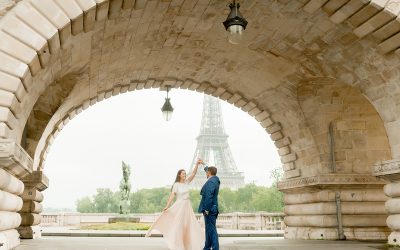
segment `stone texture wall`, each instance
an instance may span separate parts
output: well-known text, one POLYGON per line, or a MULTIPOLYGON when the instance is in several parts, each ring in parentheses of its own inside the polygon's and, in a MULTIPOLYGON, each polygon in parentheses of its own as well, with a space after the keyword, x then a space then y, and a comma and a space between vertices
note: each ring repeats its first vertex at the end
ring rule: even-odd
MULTIPOLYGON (((315 186, 335 193, 368 187, 371 193, 381 190, 383 183, 371 177, 371 167, 374 162, 400 157, 400 142, 399 75, 400 19, 395 18, 400 11, 398 0, 378 1, 334 1, 304 0, 252 1, 244 3, 241 10, 249 22, 242 45, 234 46, 226 42, 227 34, 221 23, 228 11, 225 2, 189 1, 117 1, 99 0, 93 1, 25 0, 18 3, 15 8, 0 20, 0 137, 13 139, 34 156, 34 169, 41 169, 54 137, 73 117, 97 102, 120 93, 147 88, 162 88, 167 84, 216 96, 240 108, 256 119, 274 141, 282 160, 286 181, 281 186, 286 193, 294 192, 298 195, 315 192, 315 186), (332 121, 335 141, 336 174, 329 173, 328 125, 332 121), (352 187, 344 185, 350 180, 352 187)), ((314 200, 315 214, 289 218, 288 224, 294 229, 286 235, 302 238, 312 233, 314 239, 322 230, 333 238, 335 233, 331 212, 332 201, 314 200), (322 217, 314 217, 322 206, 326 210, 322 217), (311 231, 316 224, 320 229, 311 231), (319 223, 325 218, 331 221, 319 223)), ((382 199, 374 211, 366 212, 368 216, 357 220, 367 234, 383 237, 386 231, 381 222, 382 199), (367 225, 366 220, 380 214, 380 220, 367 225)), ((3 1, 2 10, 9 8, 13 2, 3 1)), ((308 205, 299 202, 296 206, 303 212, 308 205)), ((357 225, 349 225, 353 233, 357 225)), ((289 208, 288 214, 298 216, 289 208)))
POLYGON ((47 87, 45 92, 40 96, 32 110, 26 124, 25 131, 23 135, 23 139, 24 143, 22 144, 27 151, 30 156, 33 157, 38 143, 49 121, 55 113, 63 103, 70 93, 75 85, 77 80, 80 76, 80 74, 70 74, 54 82, 47 87))
MULTIPOLYGON (((38 49, 37 61, 43 70, 36 70, 38 64, 31 63, 28 68, 30 79, 25 79, 22 83, 29 94, 21 94, 17 101, 11 99, 11 117, 15 115, 16 122, 7 121, 4 130, 20 142, 28 120, 28 127, 36 123, 31 118, 31 111, 39 97, 51 92, 47 87, 67 74, 81 72, 85 68, 89 88, 83 95, 90 99, 117 86, 130 84, 130 81, 146 81, 150 79, 178 79, 183 81, 189 79, 197 83, 210 84, 215 90, 209 89, 210 93, 228 100, 239 107, 256 104, 250 114, 256 116, 266 110, 274 125, 267 130, 277 142, 285 168, 287 178, 313 175, 320 164, 319 159, 312 156, 317 155, 318 148, 297 100, 297 89, 302 79, 326 75, 347 82, 350 77, 342 72, 341 60, 352 61, 347 50, 360 51, 354 44, 364 44, 364 40, 351 44, 331 39, 351 34, 351 29, 344 25, 334 25, 322 10, 312 13, 292 11, 306 6, 300 1, 281 1, 275 4, 257 3, 257 12, 253 11, 254 5, 249 5, 243 8, 243 14, 247 13, 253 26, 246 34, 245 43, 247 47, 226 44, 225 33, 217 19, 219 8, 224 9, 222 4, 211 5, 200 3, 196 5, 170 6, 162 2, 149 1, 144 8, 137 6, 132 9, 112 3, 111 6, 98 4, 94 10, 94 20, 90 12, 79 16, 79 6, 58 1, 54 7, 60 9, 60 15, 64 17, 58 19, 36 2, 22 4, 16 9, 17 20, 9 19, 6 23, 17 22, 21 20, 25 23, 34 20, 22 14, 32 12, 33 17, 38 14, 37 9, 41 9, 41 15, 57 25, 53 31, 46 33, 38 30, 39 35, 47 39, 47 45, 38 49), (203 10, 202 15, 189 16, 193 10, 203 10), (225 89, 225 96, 218 92, 218 88, 225 89)), ((14 37, 19 35, 4 27, 4 31, 14 37)), ((37 142, 37 137, 35 142, 31 142, 32 153, 37 142)), ((184 86, 196 90, 200 86, 184 86)), ((20 23, 19 31, 26 27, 20 23)), ((355 59, 363 50, 361 46, 361 52, 355 53, 355 59)), ((271 125, 264 119, 264 124, 271 125)), ((14 55, 17 59, 23 56, 14 55)))
MULTIPOLYGON (((127 85, 131 81, 144 81, 148 79, 190 79, 198 83, 208 83, 216 89, 222 88, 230 92, 224 96, 239 107, 254 103, 260 111, 267 111, 274 122, 280 124, 270 128, 268 132, 274 134, 278 126, 282 129, 274 137, 280 147, 290 141, 290 147, 280 150, 288 177, 302 176, 299 170, 304 167, 320 165, 317 159, 310 162, 310 158, 318 150, 296 98, 297 87, 303 80, 312 77, 332 77, 354 86, 365 83, 365 77, 376 70, 367 70, 381 61, 383 66, 397 66, 397 55, 380 55, 378 50, 368 49, 376 46, 370 37, 356 40, 361 28, 356 31, 336 18, 341 8, 330 2, 322 9, 309 6, 319 6, 313 1, 279 1, 274 4, 260 3, 243 6, 243 13, 248 15, 252 25, 246 33, 244 46, 232 46, 226 43, 224 30, 220 27, 218 10, 226 7, 221 3, 210 5, 206 3, 171 6, 162 2, 150 1, 143 6, 120 5, 101 0, 97 5, 87 6, 60 1, 41 3, 27 1, 17 6, 15 13, 16 18, 10 17, 5 20, 2 28, 4 41, 21 41, 29 46, 18 44, 26 53, 16 53, 17 47, 2 46, 0 56, 5 60, 11 60, 14 67, 2 66, 0 74, 9 81, 17 82, 19 77, 24 88, 9 89, 3 94, 8 100, 3 104, 10 108, 2 125, 3 137, 11 137, 21 141, 23 132, 33 106, 49 85, 71 72, 79 72, 84 68, 88 69, 89 98, 119 85, 127 85), (24 24, 40 21, 45 28, 31 29, 24 24), (38 38, 29 41, 17 32, 22 32, 38 38), (195 10, 202 15, 190 16, 195 10), (15 93, 16 98, 9 94, 9 90, 15 93), (9 29, 12 23, 17 28, 9 29), (38 53, 31 53, 34 47, 38 53), (52 7, 58 16, 51 12, 52 7), (42 44, 44 38, 48 43, 42 44), (292 11, 298 9, 305 11, 292 11)), ((382 109, 385 125, 393 135, 396 122, 384 114, 390 112, 382 109)), ((398 144, 397 136, 389 136, 389 142, 394 145, 398 144)), ((362 11, 366 8, 376 8, 368 5, 351 11, 362 11)), ((358 27, 363 23, 349 17, 358 27)), ((372 95, 371 91, 361 89, 363 94, 372 95)), ((391 147, 392 154, 396 154, 395 147, 391 147)), ((258 115, 255 109, 251 115, 258 115)), ((351 8, 345 4, 342 8, 351 8)), ((209 90, 211 94, 219 92, 209 90)), ((379 108, 379 103, 372 103, 379 108)), ((384 77, 390 77, 388 72, 384 77)))
POLYGON ((314 174, 339 173, 348 174, 352 173, 357 174, 371 174, 373 171, 373 165, 377 162, 391 159, 391 154, 390 147, 383 122, 379 115, 369 101, 357 90, 347 85, 339 83, 335 80, 330 78, 315 78, 301 83, 298 89, 298 98, 307 122, 318 149, 318 154, 311 157, 311 159, 320 158, 321 165, 316 169, 314 174), (332 127, 331 135, 329 135, 329 128, 330 122, 332 127), (328 141, 330 136, 332 137, 332 142, 328 141))
POLYGON ((13 8, 16 3, 20 1, 21 0, 0 0, 0 19, 11 9, 13 8))

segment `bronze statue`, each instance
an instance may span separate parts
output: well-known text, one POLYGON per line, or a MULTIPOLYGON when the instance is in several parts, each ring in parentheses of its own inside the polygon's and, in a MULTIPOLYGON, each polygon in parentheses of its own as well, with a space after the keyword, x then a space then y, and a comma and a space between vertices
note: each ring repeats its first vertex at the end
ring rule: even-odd
POLYGON ((131 171, 130 166, 122 161, 122 166, 123 178, 120 183, 121 200, 120 203, 120 214, 129 214, 129 210, 130 202, 129 198, 130 194, 131 187, 130 178, 131 171))

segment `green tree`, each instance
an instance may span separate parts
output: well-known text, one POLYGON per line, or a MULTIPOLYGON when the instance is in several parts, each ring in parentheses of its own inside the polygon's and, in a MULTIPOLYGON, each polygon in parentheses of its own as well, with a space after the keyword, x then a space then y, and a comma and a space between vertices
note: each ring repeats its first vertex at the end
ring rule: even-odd
POLYGON ((282 179, 283 175, 283 169, 280 167, 278 167, 274 169, 270 172, 270 176, 273 180, 274 181, 272 186, 275 186, 276 187, 279 181, 282 179))
POLYGON ((152 213, 162 211, 165 205, 170 194, 170 189, 166 188, 154 188, 152 189, 142 189, 135 192, 131 194, 130 199, 130 208, 132 213, 152 213))
POLYGON ((97 188, 97 193, 94 197, 93 199, 96 212, 101 213, 118 213, 119 211, 119 198, 117 194, 118 193, 114 193, 109 189, 99 188, 98 190, 97 188))
POLYGON ((279 212, 283 211, 283 193, 280 192, 275 186, 267 188, 260 189, 253 195, 253 199, 251 203, 256 211, 279 212))
POLYGON ((88 196, 81 198, 76 201, 76 209, 78 212, 85 213, 92 213, 96 212, 93 201, 91 199, 89 196, 88 196))
POLYGON ((219 208, 221 212, 227 212, 234 211, 236 206, 237 198, 235 192, 235 191, 229 189, 223 188, 225 189, 221 189, 219 193, 219 208))
POLYGON ((189 194, 192 207, 194 212, 197 212, 198 210, 198 209, 200 202, 201 197, 200 195, 200 191, 198 190, 191 190, 189 194))
MULTIPOLYGON (((254 212, 258 211, 275 212, 279 212, 283 211, 283 194, 277 188, 275 184, 270 187, 257 186, 254 184, 249 184, 237 190, 221 189, 219 195, 219 200, 220 212, 254 212)), ((128 196, 130 200, 129 213, 149 213, 160 212, 164 207, 171 192, 170 188, 154 188, 152 189, 142 189, 132 193, 128 196)), ((103 189, 99 188, 93 197, 85 197, 77 201, 77 211, 82 212, 95 212, 99 213, 112 212, 117 213, 119 210, 119 192, 113 192, 109 189, 103 189)), ((199 190, 191 190, 189 194, 193 209, 196 213, 201 198, 199 190)))
POLYGON ((236 192, 236 202, 237 206, 233 208, 238 211, 249 212, 254 212, 255 210, 251 203, 253 199, 253 194, 255 194, 259 188, 254 184, 250 184, 238 189, 236 192))

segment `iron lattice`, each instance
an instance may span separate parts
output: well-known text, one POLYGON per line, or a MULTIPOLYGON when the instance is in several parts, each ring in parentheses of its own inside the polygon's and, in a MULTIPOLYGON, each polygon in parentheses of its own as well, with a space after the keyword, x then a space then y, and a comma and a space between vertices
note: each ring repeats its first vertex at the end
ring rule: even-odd
MULTIPOLYGON (((219 99, 204 94, 202 118, 199 136, 197 138, 197 145, 192 162, 190 172, 191 174, 197 158, 201 158, 206 163, 211 166, 214 165, 218 168, 218 175, 221 181, 221 187, 226 188, 237 189, 244 186, 244 177, 243 173, 238 171, 237 167, 231 152, 228 142, 228 136, 225 131, 219 99)), ((207 179, 201 166, 197 172, 196 176, 192 183, 192 187, 196 189, 200 189, 207 179)))

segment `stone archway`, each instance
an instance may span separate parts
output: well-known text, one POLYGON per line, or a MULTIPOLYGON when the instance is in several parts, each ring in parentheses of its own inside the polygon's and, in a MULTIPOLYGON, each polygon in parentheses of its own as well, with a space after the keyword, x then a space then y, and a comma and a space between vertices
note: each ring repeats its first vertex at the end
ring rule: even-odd
MULTIPOLYGON (((233 46, 226 43, 226 35, 220 23, 226 17, 220 13, 226 7, 224 2, 212 1, 106 0, 32 0, 14 1, 8 0, 6 7, 0 6, 0 62, 0 135, 4 151, 1 162, 7 184, 0 187, 17 205, 13 208, 0 206, 0 210, 16 219, 1 229, 6 238, 16 240, 15 224, 17 224, 21 190, 17 188, 25 183, 27 193, 22 195, 26 204, 39 207, 40 191, 46 187, 47 180, 40 170, 48 148, 57 132, 77 113, 98 101, 119 93, 140 88, 161 87, 167 83, 216 96, 241 108, 257 119, 272 137, 284 163, 285 179, 280 185, 287 194, 288 232, 286 236, 290 238, 338 238, 338 229, 332 217, 332 194, 351 195, 345 202, 377 202, 381 204, 364 215, 382 214, 383 198, 381 190, 384 182, 372 176, 372 165, 385 160, 392 160, 378 167, 377 175, 398 173, 400 115, 397 98, 400 92, 398 85, 400 63, 396 50, 400 46, 398 21, 399 5, 395 0, 381 1, 284 1, 266 2, 255 0, 246 2, 241 9, 251 24, 247 31, 243 46, 233 46), (327 171, 327 143, 320 143, 328 134, 327 122, 335 121, 330 137, 339 135, 338 141, 346 146, 346 138, 340 138, 343 126, 349 121, 333 119, 328 110, 315 110, 324 96, 307 95, 307 90, 316 87, 323 89, 330 84, 344 86, 340 91, 322 91, 332 98, 348 90, 356 100, 362 100, 362 108, 354 110, 352 115, 363 115, 365 110, 372 112, 375 127, 356 132, 350 131, 346 134, 360 145, 373 134, 383 142, 380 154, 367 146, 358 156, 355 149, 344 149, 336 155, 337 167, 346 170, 341 174, 327 171), (349 182, 353 187, 368 188, 372 191, 357 196, 348 188, 349 182), (310 214, 297 214, 311 203, 316 210, 310 214), (375 156, 365 161, 364 156, 375 156), (329 200, 323 200, 327 191, 329 200), (334 79, 327 85, 326 79, 334 79), (312 117, 316 112, 318 119, 312 117)), ((361 220, 352 225, 343 225, 348 237, 357 239, 386 237, 386 230, 380 221, 371 226, 361 220)), ((27 208, 21 213, 28 226, 37 223, 39 208, 27 208)), ((363 123, 355 123, 355 130, 362 130, 363 123)), ((364 120, 367 128, 370 120, 364 120)))
MULTIPOLYGON (((88 96, 76 94, 79 98, 65 101, 52 115, 48 114, 47 126, 42 128, 39 132, 41 138, 35 142, 30 142, 34 145, 36 145, 34 155, 31 153, 33 159, 35 159, 33 166, 34 171, 43 169, 43 163, 51 145, 57 135, 67 123, 77 115, 90 106, 100 101, 125 92, 139 90, 147 88, 159 88, 164 91, 167 84, 175 88, 186 89, 212 95, 234 105, 255 118, 276 143, 277 148, 282 159, 282 162, 294 165, 297 158, 291 149, 291 142, 289 137, 285 136, 281 125, 273 120, 268 111, 262 110, 253 102, 247 102, 239 93, 231 93, 221 87, 217 88, 206 82, 200 83, 194 81, 190 79, 181 80, 173 79, 149 79, 145 81, 133 81, 128 85, 118 85, 114 86, 110 89, 102 91, 96 96, 89 99, 88 96)), ((35 106, 31 115, 33 120, 36 113, 43 113, 41 107, 35 106)), ((79 86, 70 93, 74 95, 78 89, 80 93, 87 93, 84 87, 79 86)), ((32 141, 35 136, 27 139, 32 141)), ((36 126, 36 121, 31 122, 36 126)), ((49 107, 50 103, 44 106, 49 107)), ((31 151, 27 150, 28 154, 31 151)), ((295 168, 290 169, 295 171, 295 168)), ((43 117, 41 114, 39 118, 43 117)))

